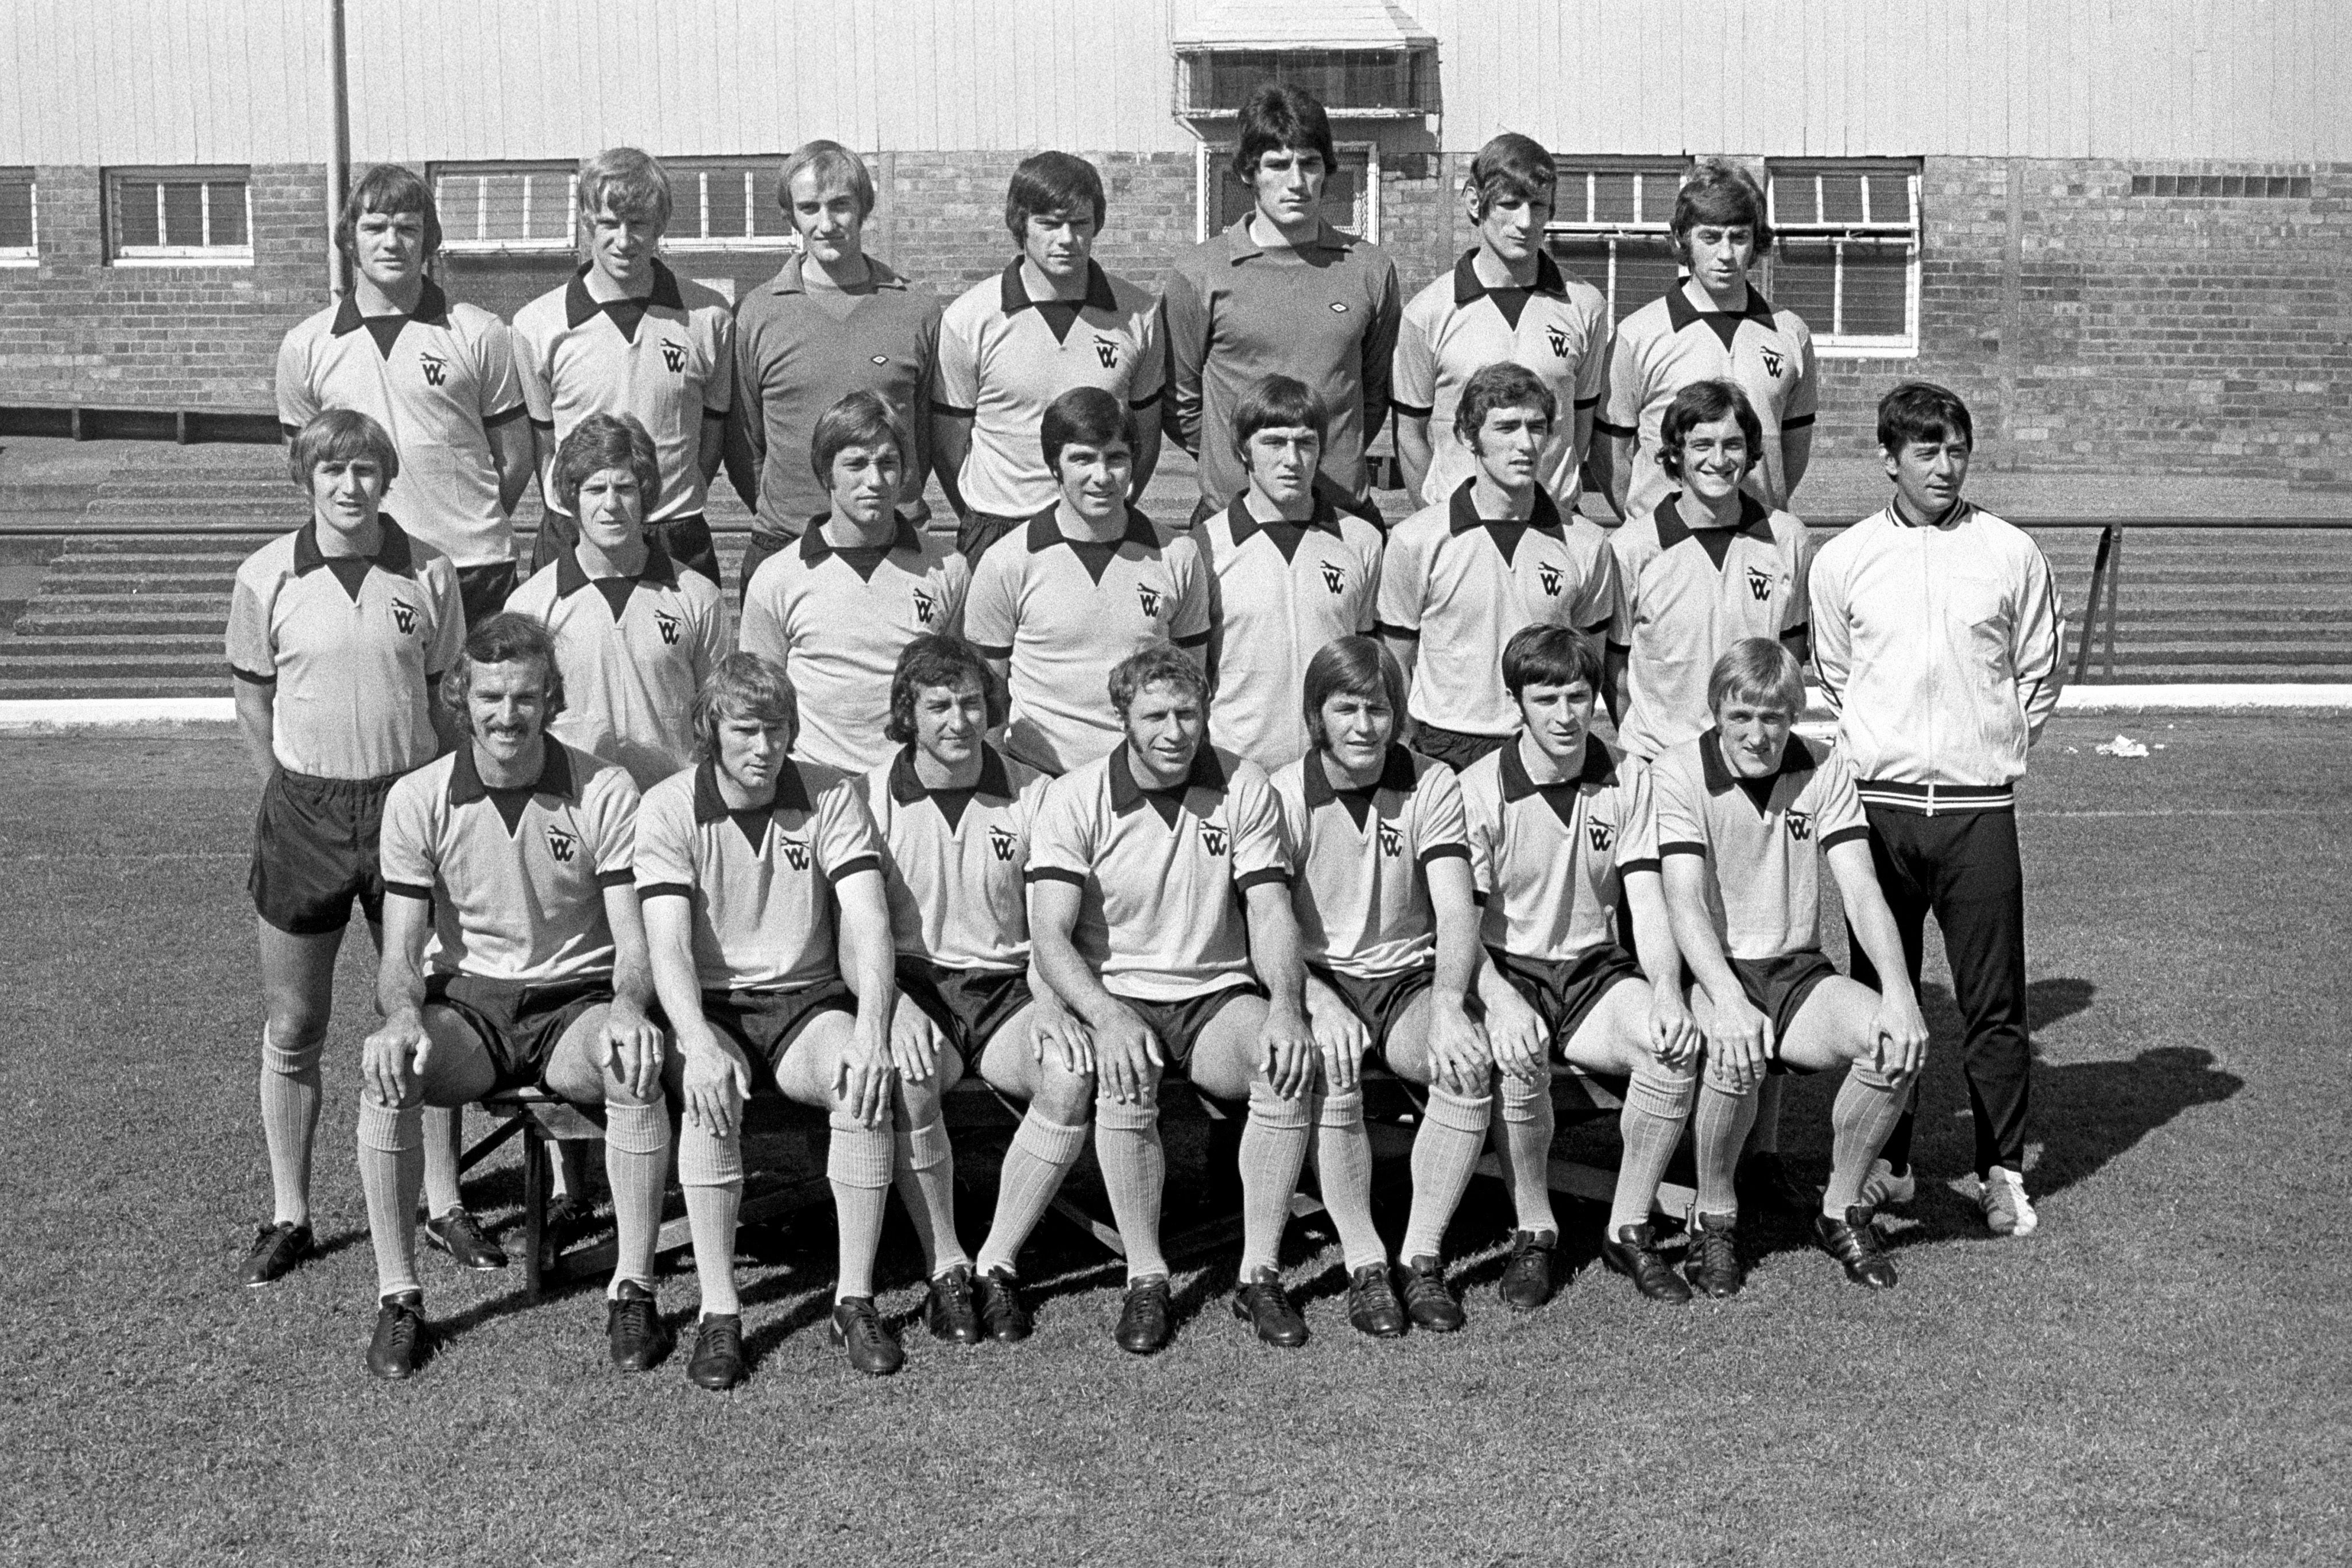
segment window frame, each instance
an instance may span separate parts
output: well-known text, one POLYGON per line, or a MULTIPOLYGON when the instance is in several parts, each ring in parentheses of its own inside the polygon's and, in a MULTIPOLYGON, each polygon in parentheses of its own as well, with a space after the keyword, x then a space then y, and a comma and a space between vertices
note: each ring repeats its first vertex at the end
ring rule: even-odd
POLYGON ((38 266, 41 228, 37 170, 27 166, 0 169, 0 177, 12 180, 20 175, 26 189, 28 204, 29 243, 21 246, 0 246, 0 267, 27 267, 38 266))
MULTIPOLYGON (((1922 268, 1921 162, 1915 159, 1778 159, 1766 161, 1767 213, 1776 239, 1768 291, 1779 302, 1779 271, 1788 242, 1808 245, 1827 243, 1831 253, 1832 312, 1828 322, 1807 321, 1819 357, 1864 360, 1916 358, 1919 353, 1922 268), (1905 330, 1899 335, 1851 333, 1837 329, 1843 311, 1846 246, 1856 243, 1881 246, 1900 242, 1905 247, 1905 330), (1853 172, 1875 177, 1903 176, 1906 196, 1901 217, 1882 217, 1873 211, 1871 193, 1878 178, 1862 182, 1863 216, 1858 220, 1801 222, 1782 220, 1780 182, 1853 172)), ((1818 183, 1812 211, 1822 211, 1818 183)))
POLYGON ((1606 247, 1607 264, 1601 277, 1586 279, 1601 290, 1612 323, 1621 322, 1629 312, 1618 309, 1618 265, 1622 248, 1627 244, 1654 246, 1670 250, 1673 201, 1694 164, 1688 156, 1643 158, 1594 157, 1559 160, 1561 182, 1556 186, 1553 214, 1544 234, 1548 251, 1558 241, 1601 243, 1606 247), (1596 217, 1600 177, 1617 174, 1634 175, 1634 215, 1631 220, 1596 217), (1584 183, 1583 217, 1563 218, 1559 197, 1570 182, 1581 178, 1584 183), (1653 179, 1666 181, 1656 215, 1651 214, 1650 187, 1653 179))
POLYGON ((581 249, 577 214, 577 165, 558 161, 440 161, 428 164, 425 174, 440 215, 442 233, 441 253, 468 256, 526 255, 530 256, 576 255, 581 249), (480 235, 488 219, 488 182, 494 177, 520 175, 530 177, 525 186, 524 215, 527 225, 539 175, 563 175, 564 231, 560 237, 484 238, 480 235), (460 233, 460 225, 452 216, 460 207, 444 195, 444 181, 470 179, 476 183, 469 226, 472 237, 460 233))
MULTIPOLYGON (((661 241, 662 252, 790 254, 803 249, 790 214, 772 203, 768 206, 783 225, 781 235, 709 235, 709 181, 713 174, 740 173, 746 184, 744 212, 746 225, 756 227, 761 208, 759 181, 761 171, 781 172, 786 153, 707 158, 664 159, 673 186, 673 221, 661 241), (690 207, 703 225, 700 232, 690 236, 680 233, 678 220, 690 207)), ((575 186, 571 192, 576 204, 575 186)))
MULTIPOLYGON (((1204 102, 1206 81, 1221 57, 1243 65, 1269 59, 1278 62, 1286 59, 1316 66, 1335 65, 1344 71, 1351 62, 1344 57, 1383 57, 1401 70, 1409 100, 1361 105, 1326 100, 1327 111, 1335 119, 1410 120, 1438 113, 1436 85, 1437 60, 1435 48, 1412 46, 1340 43, 1307 47, 1292 46, 1253 47, 1233 44, 1179 44, 1175 50, 1178 73, 1176 94, 1178 117, 1202 122, 1231 122, 1238 118, 1241 106, 1219 107, 1204 102)), ((1276 80, 1291 79, 1277 62, 1269 74, 1276 80)))
MULTIPOLYGON (((1362 224, 1355 227, 1332 221, 1327 208, 1324 217, 1332 226, 1378 245, 1381 220, 1381 169, 1379 141, 1334 138, 1333 150, 1343 159, 1360 152, 1364 158, 1362 224)), ((1203 140, 1196 143, 1196 234, 1202 242, 1223 231, 1214 222, 1215 192, 1235 143, 1203 140)))
POLYGON ((106 266, 136 268, 205 267, 251 267, 255 259, 250 169, 247 165, 138 165, 106 168, 102 179, 106 238, 106 266), (132 246, 123 241, 120 232, 123 186, 137 183, 154 185, 159 242, 165 235, 165 186, 194 183, 200 187, 200 225, 205 238, 194 246, 165 243, 132 246), (239 245, 215 245, 209 240, 213 221, 213 187, 232 183, 237 187, 243 210, 245 243, 239 245))

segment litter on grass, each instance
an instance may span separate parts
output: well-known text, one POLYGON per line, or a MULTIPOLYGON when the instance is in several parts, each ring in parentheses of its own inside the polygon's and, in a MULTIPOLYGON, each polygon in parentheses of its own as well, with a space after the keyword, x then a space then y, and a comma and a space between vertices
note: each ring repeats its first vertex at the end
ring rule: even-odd
POLYGON ((2099 754, 2123 758, 2147 758, 2149 754, 2149 747, 2119 733, 2113 740, 2100 744, 2095 749, 2099 754))

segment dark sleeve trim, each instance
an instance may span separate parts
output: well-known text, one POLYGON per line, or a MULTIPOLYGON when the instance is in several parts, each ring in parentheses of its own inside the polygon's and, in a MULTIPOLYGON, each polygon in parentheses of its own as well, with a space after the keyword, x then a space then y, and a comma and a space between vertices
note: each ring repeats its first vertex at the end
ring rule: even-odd
POLYGON ((1155 405, 1161 401, 1163 394, 1162 391, 1156 391, 1147 397, 1139 400, 1131 400, 1129 404, 1130 410, 1139 412, 1155 405))
POLYGON ((1597 407, 1602 399, 1597 394, 1593 396, 1575 400, 1572 406, 1574 410, 1579 412, 1597 407))
POLYGON ((1606 643, 1607 651, 1612 653, 1630 655, 1632 649, 1630 644, 1622 643, 1611 640, 1606 643))
POLYGON ((929 404, 932 413, 951 417, 968 419, 976 417, 976 408, 961 407, 934 401, 929 404))
POLYGON ((1172 640, 1173 645, 1181 649, 1189 649, 1205 645, 1212 638, 1212 631, 1204 631, 1198 633, 1172 640))
POLYGON ((1491 896, 1487 892, 1478 891, 1474 888, 1474 904, 1483 910, 1488 904, 1491 896))
POLYGON ((1619 868, 1621 875, 1644 872, 1657 873, 1662 872, 1662 861, 1655 857, 1645 857, 1622 862, 1619 868))
POLYGON ((551 432, 555 429, 554 422, 547 420, 541 420, 534 416, 529 421, 535 429, 551 432))
POLYGON ((1660 857, 1675 855, 1689 855, 1703 858, 1707 854, 1707 847, 1703 843, 1685 841, 1662 842, 1659 847, 1660 857))
POLYGON ((1292 879, 1290 873, 1279 868, 1265 868, 1241 875, 1235 879, 1237 887, 1244 892, 1259 886, 1270 884, 1290 885, 1292 879))
POLYGON ((1376 633, 1382 636, 1404 638, 1418 641, 1420 634, 1418 628, 1407 628, 1382 622, 1376 621, 1374 630, 1376 633))
POLYGON ((1595 431, 1620 438, 1631 438, 1638 434, 1637 428, 1620 426, 1596 417, 1594 424, 1595 431))
POLYGON ((285 423, 280 421, 280 428, 289 441, 293 438, 299 436, 301 427, 285 423))
POLYGON ((1580 633, 1586 636, 1598 638, 1603 636, 1611 624, 1611 620, 1604 620, 1576 629, 1580 633))
POLYGON ((1835 831, 1822 839, 1822 846, 1824 850, 1849 841, 1860 839, 1867 840, 1869 831, 1866 825, 1854 825, 1835 831))
POLYGON ((640 899, 666 896, 691 897, 693 890, 689 884, 671 883, 641 885, 638 890, 640 899))
POLYGON ((851 876, 867 871, 879 872, 881 862, 877 855, 867 854, 855 857, 827 873, 828 880, 836 886, 851 876))
POLYGON ((1459 858, 1466 863, 1470 858, 1467 844, 1457 841, 1451 841, 1433 845, 1422 851, 1418 860, 1424 867, 1435 861, 1447 858, 1459 858))
POLYGON ((527 405, 519 403, 502 412, 485 417, 482 422, 485 429, 496 428, 525 415, 527 412, 527 405))
POLYGON ((234 677, 239 681, 257 685, 275 685, 278 678, 273 674, 266 674, 247 671, 232 664, 229 667, 234 677))
POLYGON ((634 885, 634 869, 624 869, 598 873, 596 878, 598 887, 609 890, 614 887, 634 885))
POLYGON ((1783 641, 1808 635, 1810 632, 1810 622, 1803 622, 1783 630, 1778 636, 1783 641))
POLYGON ((1784 434, 1811 426, 1816 422, 1817 414, 1808 414, 1780 421, 1780 430, 1784 434))
POLYGON ((984 659, 1009 659, 1013 650, 1010 645, 999 646, 987 644, 972 643, 974 650, 984 659))
POLYGON ((1054 881, 1082 887, 1086 880, 1085 874, 1056 867, 1034 867, 1024 872, 1024 881, 1033 883, 1042 881, 1054 881))
POLYGON ((729 416, 727 410, 714 410, 706 406, 702 412, 703 419, 708 420, 725 421, 729 416))
POLYGON ((1433 407, 1414 405, 1392 399, 1391 406, 1396 412, 1410 417, 1425 419, 1431 416, 1433 412, 1433 407))
POLYGON ((427 903, 431 902, 433 894, 432 888, 425 886, 388 881, 383 883, 385 893, 389 895, 400 896, 427 903))

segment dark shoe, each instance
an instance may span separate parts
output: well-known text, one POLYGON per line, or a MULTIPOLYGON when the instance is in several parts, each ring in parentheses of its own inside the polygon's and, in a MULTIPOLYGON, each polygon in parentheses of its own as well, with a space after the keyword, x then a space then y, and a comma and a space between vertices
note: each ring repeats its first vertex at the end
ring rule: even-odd
POLYGON ((1464 1327, 1466 1316, 1446 1284, 1441 1262, 1433 1257, 1423 1257, 1407 1260, 1404 1270, 1401 1301, 1413 1326, 1428 1332, 1453 1333, 1464 1327))
POLYGON ((1126 1291, 1114 1340, 1123 1350, 1137 1355, 1151 1354, 1166 1347, 1171 1333, 1171 1284, 1165 1276, 1154 1275, 1131 1282, 1126 1291))
POLYGON ((1559 1239, 1552 1232, 1513 1231, 1513 1250, 1498 1286, 1498 1293, 1506 1304, 1517 1312, 1531 1312, 1546 1304, 1554 1291, 1552 1263, 1559 1239))
POLYGON ((313 1232, 309 1225, 291 1222, 277 1222, 259 1227, 241 1270, 242 1282, 248 1287, 257 1287, 274 1282, 310 1255, 313 1249, 313 1232))
POLYGON ((625 1372, 643 1372, 657 1364, 672 1348, 671 1339, 659 1313, 654 1291, 635 1280, 622 1280, 608 1304, 608 1346, 613 1365, 625 1372))
POLYGON ((1620 1228, 1615 1237, 1603 1236, 1601 1245, 1601 1256, 1606 1267, 1632 1280, 1642 1295, 1650 1300, 1673 1303, 1686 1303, 1692 1295, 1690 1290, 1656 1249, 1652 1226, 1644 1223, 1620 1228))
POLYGON ((1380 1338, 1399 1337, 1406 1332, 1409 1321, 1391 1284, 1388 1265, 1376 1262, 1358 1270, 1351 1276, 1347 1297, 1348 1315, 1350 1325, 1362 1333, 1380 1338))
POLYGON ((975 1307, 985 1336, 999 1343, 1014 1343, 1031 1336, 1034 1322, 1023 1297, 1017 1277, 1001 1268, 976 1274, 972 1284, 975 1307))
POLYGON ((467 1270, 485 1271, 505 1269, 509 1261, 505 1252, 487 1237, 476 1220, 462 1205, 426 1221, 421 1229, 428 1245, 449 1255, 457 1265, 467 1270))
POLYGON ((903 1349, 883 1322, 870 1296, 843 1298, 835 1304, 829 1324, 829 1335, 834 1343, 845 1347, 850 1363, 858 1372, 874 1376, 890 1375, 900 1370, 905 1363, 903 1349))
POLYGON ((698 1386, 721 1393, 740 1384, 747 1375, 742 1352, 741 1319, 739 1313, 705 1315, 699 1321, 693 1354, 686 1370, 688 1379, 698 1386))
POLYGON ((1279 1348, 1295 1348, 1304 1344, 1308 1337, 1308 1327, 1284 1289, 1275 1270, 1261 1267, 1235 1293, 1233 1302, 1234 1315, 1250 1322, 1261 1341, 1279 1348))
POLYGON ((1843 1220, 1818 1214, 1813 1220, 1813 1238, 1817 1245, 1841 1263, 1849 1281, 1874 1290, 1892 1289, 1897 1284, 1897 1275, 1873 1225, 1874 1209, 1859 1206, 1848 1208, 1843 1220))
POLYGON ((1761 1151, 1745 1155, 1735 1169, 1735 1186, 1743 1212, 1776 1212, 1784 1217, 1807 1218, 1820 1213, 1822 1190, 1799 1181, 1789 1170, 1777 1153, 1761 1151))
POLYGON ((926 1327, 934 1338, 961 1345, 975 1345, 984 1337, 975 1307, 973 1270, 968 1266, 958 1266, 929 1281, 925 1313, 926 1327))
POLYGON ((1685 1272, 1693 1290, 1712 1299, 1726 1299, 1737 1294, 1744 1282, 1744 1272, 1738 1255, 1735 1216, 1694 1213, 1690 1221, 1685 1272))
POLYGON ((425 1333, 420 1291, 409 1291, 382 1299, 366 1361, 370 1372, 386 1381, 403 1381, 414 1375, 422 1349, 425 1333))

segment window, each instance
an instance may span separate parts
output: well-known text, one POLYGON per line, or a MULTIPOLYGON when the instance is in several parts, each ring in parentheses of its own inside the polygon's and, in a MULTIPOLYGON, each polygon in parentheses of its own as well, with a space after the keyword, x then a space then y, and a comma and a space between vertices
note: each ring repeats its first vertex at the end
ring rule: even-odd
POLYGON ((669 250, 798 249, 798 239, 788 215, 778 204, 777 188, 783 155, 719 160, 664 160, 673 188, 673 215, 663 245, 669 250))
POLYGON ((253 258, 248 185, 242 169, 173 169, 109 172, 106 177, 110 263, 117 266, 251 265, 253 258))
POLYGON ((2259 199, 2308 199, 2312 194, 2312 180, 2305 175, 2135 174, 2131 178, 2129 195, 2136 197, 2175 197, 2259 199))
MULTIPOLYGON (((1337 142, 1339 167, 1330 172, 1324 188, 1323 215, 1334 227, 1378 241, 1380 163, 1376 146, 1370 143, 1337 142)), ((1202 143, 1199 171, 1202 238, 1224 230, 1254 209, 1254 192, 1235 180, 1231 171, 1232 144, 1202 143)))
POLYGON ((1916 354, 1918 343, 1919 256, 1918 166, 1915 162, 1833 162, 1769 163, 1768 200, 1777 244, 1767 290, 1775 304, 1796 311, 1811 327, 1817 347, 1828 357, 1897 357, 1916 354))
POLYGON ((34 172, 27 168, 0 168, 0 266, 28 266, 37 264, 37 197, 34 172))
POLYGON ((1615 322, 1671 290, 1680 274, 1668 237, 1674 201, 1688 165, 1682 159, 1596 161, 1560 164, 1549 244, 1557 261, 1602 291, 1615 322))
POLYGON ((1436 112, 1434 52, 1422 48, 1283 49, 1218 48, 1189 50, 1179 54, 1181 114, 1193 118, 1233 117, 1260 83, 1276 79, 1313 93, 1332 114, 1361 118, 1419 116, 1436 112))
MULTIPOLYGON (((445 248, 453 253, 569 253, 576 248, 577 170, 570 163, 435 164, 431 176, 443 225, 445 248)), ((777 204, 776 187, 782 157, 663 161, 672 183, 673 213, 664 241, 664 250, 795 249, 797 242, 788 217, 777 204)))

